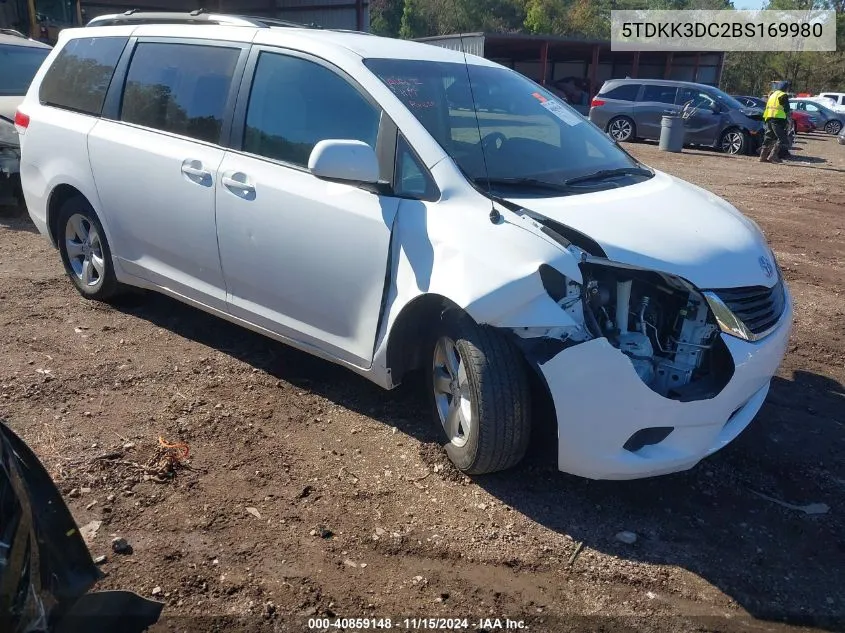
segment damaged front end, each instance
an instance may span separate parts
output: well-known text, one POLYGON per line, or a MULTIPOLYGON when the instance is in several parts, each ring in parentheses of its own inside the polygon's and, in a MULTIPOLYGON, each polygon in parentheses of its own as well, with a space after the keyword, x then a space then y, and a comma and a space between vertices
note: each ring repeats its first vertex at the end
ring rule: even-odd
POLYGON ((590 245, 574 235, 561 236, 564 227, 532 217, 544 227, 543 233, 565 247, 578 261, 582 280, 569 278, 550 265, 541 265, 538 273, 547 294, 567 315, 572 327, 540 328, 512 328, 518 345, 544 381, 553 402, 558 430, 558 464, 563 471, 594 479, 630 479, 685 470, 733 440, 750 422, 766 398, 769 382, 785 352, 790 328, 781 326, 792 318, 788 293, 780 280, 771 288, 739 288, 727 290, 700 290, 687 280, 671 274, 637 268, 586 252, 590 245))
POLYGON ((719 335, 720 325, 705 295, 684 279, 663 273, 638 269, 590 255, 567 240, 568 250, 580 260, 581 282, 566 277, 551 266, 541 265, 539 275, 548 295, 581 327, 546 330, 534 328, 519 328, 513 331, 524 341, 520 345, 537 356, 539 348, 559 351, 574 344, 603 337, 628 359, 642 382, 660 396, 683 402, 714 397, 732 378, 734 367, 730 353, 719 335))

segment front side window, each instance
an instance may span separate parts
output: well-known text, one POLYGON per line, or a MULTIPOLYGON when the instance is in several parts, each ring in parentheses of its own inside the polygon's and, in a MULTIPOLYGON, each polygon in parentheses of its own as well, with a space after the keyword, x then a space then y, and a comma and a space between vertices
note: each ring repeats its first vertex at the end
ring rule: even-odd
POLYGON ((397 140, 396 165, 394 177, 394 189, 397 196, 402 197, 421 200, 436 200, 439 194, 437 188, 429 174, 412 151, 405 138, 400 135, 397 140))
MULTIPOLYGON (((364 63, 393 93, 451 157, 469 180, 481 186, 507 193, 522 193, 539 196, 561 195, 552 191, 567 186, 566 181, 573 178, 581 180, 607 170, 635 170, 639 165, 600 130, 551 93, 517 72, 496 66, 415 60, 369 59, 364 63)), ((612 186, 625 184, 617 180, 612 186)))
POLYGON ((29 46, 7 45, 0 45, 0 96, 21 96, 25 95, 32 80, 42 63, 51 51, 46 48, 37 48, 29 46))
POLYGON ((716 103, 715 99, 705 92, 700 91, 688 88, 683 88, 679 90, 678 99, 678 103, 682 105, 690 104, 691 107, 702 109, 714 109, 716 103))
POLYGON ((282 54, 263 52, 259 58, 250 93, 243 142, 243 151, 303 167, 307 166, 311 151, 319 141, 330 139, 363 141, 375 149, 381 112, 345 79, 331 70, 315 62, 282 54))
POLYGON ((95 38, 79 38, 69 41, 57 56, 43 78, 39 91, 40 103, 99 116, 115 67, 128 39, 123 37, 97 37, 95 38))
POLYGON ((156 43, 139 43, 135 50, 128 70, 120 117, 124 121, 213 143, 219 143, 226 104, 240 49, 205 45, 156 43))
POLYGON ((661 103, 674 104, 676 95, 677 89, 673 87, 656 85, 645 85, 642 96, 640 99, 641 102, 656 102, 661 103))

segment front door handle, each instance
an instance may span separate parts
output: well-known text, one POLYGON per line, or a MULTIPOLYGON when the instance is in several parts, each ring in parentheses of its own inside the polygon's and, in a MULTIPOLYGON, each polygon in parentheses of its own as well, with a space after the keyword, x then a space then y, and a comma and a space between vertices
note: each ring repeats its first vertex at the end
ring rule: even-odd
POLYGON ((222 176, 220 182, 231 192, 236 196, 248 199, 254 198, 255 194, 255 188, 247 175, 241 172, 225 172, 222 176))
POLYGON ((185 159, 181 166, 181 171, 187 178, 189 180, 198 184, 209 186, 212 179, 211 172, 205 169, 201 161, 192 159, 185 159))
POLYGON ((664 109, 663 112, 665 114, 673 114, 677 113, 677 110, 675 109, 664 109))

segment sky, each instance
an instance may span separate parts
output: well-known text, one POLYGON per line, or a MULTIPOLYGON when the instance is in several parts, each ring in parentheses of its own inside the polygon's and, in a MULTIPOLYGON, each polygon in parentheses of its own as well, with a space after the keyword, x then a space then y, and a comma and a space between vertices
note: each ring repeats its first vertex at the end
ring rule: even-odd
POLYGON ((737 9, 761 9, 766 1, 764 0, 733 0, 734 7, 737 9))

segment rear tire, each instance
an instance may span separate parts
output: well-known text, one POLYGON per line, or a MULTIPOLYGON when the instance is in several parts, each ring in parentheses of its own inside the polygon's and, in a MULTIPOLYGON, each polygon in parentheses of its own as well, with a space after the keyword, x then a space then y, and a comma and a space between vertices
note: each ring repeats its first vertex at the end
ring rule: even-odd
POLYGON ((607 125, 607 133, 618 142, 634 141, 636 137, 636 127, 633 120, 626 116, 617 116, 610 120, 607 125))
POLYGON ((524 456, 530 440, 530 390, 523 357, 519 351, 502 333, 491 327, 478 325, 468 315, 455 311, 446 311, 435 329, 429 349, 427 372, 427 390, 433 402, 433 419, 440 432, 448 456, 458 469, 468 474, 485 474, 507 469, 517 464, 524 456))
POLYGON ((87 299, 102 301, 109 299, 119 293, 121 287, 116 278, 110 250, 105 233, 97 215, 87 200, 81 196, 74 196, 63 203, 58 213, 56 238, 65 271, 81 295, 87 299))
POLYGON ((838 135, 842 128, 842 122, 835 120, 830 120, 826 122, 824 128, 825 132, 832 135, 838 135))

